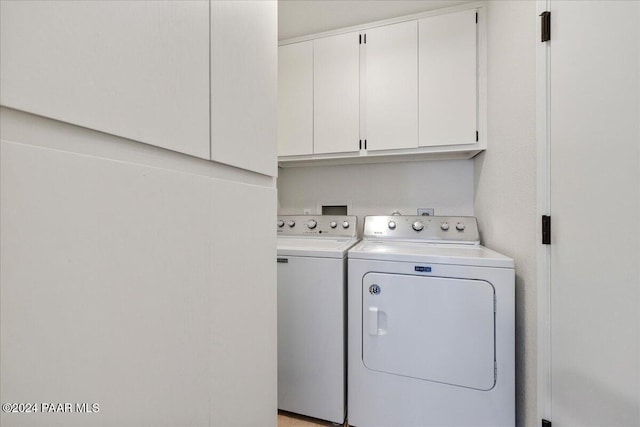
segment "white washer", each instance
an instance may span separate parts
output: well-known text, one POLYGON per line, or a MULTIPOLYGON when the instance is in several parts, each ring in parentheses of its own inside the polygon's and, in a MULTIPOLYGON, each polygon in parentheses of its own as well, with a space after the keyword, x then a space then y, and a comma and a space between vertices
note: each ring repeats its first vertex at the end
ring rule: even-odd
POLYGON ((277 224, 278 296, 278 409, 338 423, 344 423, 346 413, 346 251, 358 242, 356 216, 279 216, 277 224))
POLYGON ((365 218, 364 240, 350 250, 348 256, 348 390, 349 424, 357 427, 504 426, 514 427, 515 423, 514 321, 514 261, 480 245, 476 219, 471 217, 370 216, 365 218))

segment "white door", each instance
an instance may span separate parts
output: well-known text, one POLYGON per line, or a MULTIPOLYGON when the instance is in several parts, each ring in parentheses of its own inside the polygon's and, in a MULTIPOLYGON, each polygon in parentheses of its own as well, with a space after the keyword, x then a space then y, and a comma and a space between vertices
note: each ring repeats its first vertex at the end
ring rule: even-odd
POLYGON ((419 22, 419 105, 420 146, 429 146, 467 144, 476 143, 477 119, 477 36, 476 9, 422 18, 419 22))
POLYGON ((402 23, 375 28, 366 31, 366 43, 363 44, 365 53, 365 90, 363 95, 365 99, 365 137, 368 150, 379 150, 413 148, 418 147, 418 94, 417 21, 411 21, 402 23))
POLYGON ((398 375, 481 390, 489 390, 495 385, 495 346, 494 287, 486 281, 376 273, 367 273, 362 280, 362 326, 362 360, 367 369, 398 375))
POLYGON ((278 156, 307 155, 313 154, 313 41, 308 41, 281 46, 278 50, 278 156))
POLYGON ((550 48, 550 208, 552 220, 552 237, 550 249, 550 363, 551 387, 550 406, 543 415, 553 422, 554 427, 593 426, 637 427, 640 423, 640 193, 640 135, 638 125, 640 121, 640 2, 623 1, 591 2, 551 1, 552 20, 550 48))
POLYGON ((0 4, 0 103, 4 106, 203 158, 209 159, 209 2, 195 1, 174 2, 104 1, 7 2, 3 0, 0 4))
POLYGON ((313 41, 314 47, 314 153, 319 154, 359 151, 359 117, 360 113, 359 86, 360 82, 359 33, 348 33, 340 35, 322 38, 313 41))

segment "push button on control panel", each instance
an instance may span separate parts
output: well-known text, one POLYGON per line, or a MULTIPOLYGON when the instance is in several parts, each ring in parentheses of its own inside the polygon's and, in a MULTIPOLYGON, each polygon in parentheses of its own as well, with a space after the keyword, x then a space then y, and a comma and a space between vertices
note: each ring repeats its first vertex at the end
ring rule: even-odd
POLYGON ((278 220, 277 222, 277 226, 280 228, 282 228, 284 226, 285 222, 282 220, 278 220))
POLYGON ((294 227, 295 225, 295 221, 293 220, 289 220, 287 223, 288 226, 290 227, 294 227))

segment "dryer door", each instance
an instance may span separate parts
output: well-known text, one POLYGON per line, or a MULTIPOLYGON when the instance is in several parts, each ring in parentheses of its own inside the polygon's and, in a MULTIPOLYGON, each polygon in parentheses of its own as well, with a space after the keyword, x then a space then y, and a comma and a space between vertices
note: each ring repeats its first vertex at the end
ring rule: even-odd
POLYGON ((489 390, 495 385, 495 352, 494 287, 487 281, 393 274, 368 273, 363 278, 362 288, 363 314, 362 333, 364 365, 371 370, 482 390, 489 390))

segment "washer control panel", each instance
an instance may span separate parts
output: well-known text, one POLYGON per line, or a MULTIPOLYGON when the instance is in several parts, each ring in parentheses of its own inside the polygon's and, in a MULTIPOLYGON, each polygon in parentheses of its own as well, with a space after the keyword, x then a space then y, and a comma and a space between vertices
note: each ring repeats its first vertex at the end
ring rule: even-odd
POLYGON ((316 235, 324 237, 357 237, 357 216, 341 216, 329 215, 325 216, 319 215, 284 215, 277 218, 276 229, 278 235, 297 236, 303 236, 316 235))
POLYGON ((448 243, 479 244, 479 235, 476 217, 448 216, 366 216, 364 226, 364 237, 370 239, 400 240, 448 243))

